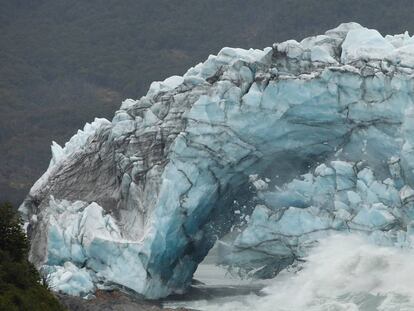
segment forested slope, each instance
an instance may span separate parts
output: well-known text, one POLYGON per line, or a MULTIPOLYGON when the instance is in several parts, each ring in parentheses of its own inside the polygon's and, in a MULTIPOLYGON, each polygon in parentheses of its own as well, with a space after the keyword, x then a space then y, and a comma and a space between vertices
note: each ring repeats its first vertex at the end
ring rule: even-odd
POLYGON ((0 199, 19 203, 32 184, 47 167, 50 156, 49 145, 53 139, 62 144, 79 128, 96 116, 111 118, 113 111, 119 107, 121 100, 127 97, 137 98, 143 95, 152 81, 163 79, 173 74, 182 74, 188 68, 205 59, 209 54, 218 52, 222 46, 245 47, 258 47, 270 46, 273 42, 312 35, 333 27, 342 22, 355 21, 386 33, 395 33, 414 30, 414 20, 412 16, 414 5, 413 1, 365 0, 251 0, 186 0, 87 0, 1 0, 0 16, 0 199))

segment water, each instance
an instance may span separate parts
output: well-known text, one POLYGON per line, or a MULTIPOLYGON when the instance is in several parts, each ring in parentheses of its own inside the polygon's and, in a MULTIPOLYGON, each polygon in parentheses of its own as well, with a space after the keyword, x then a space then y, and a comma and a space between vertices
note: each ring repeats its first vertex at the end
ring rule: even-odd
POLYGON ((267 283, 245 281, 226 275, 222 270, 209 265, 201 267, 196 277, 207 284, 198 286, 201 294, 192 296, 191 293, 181 301, 166 302, 169 307, 186 307, 199 310, 218 311, 250 311, 254 310, 269 311, 414 311, 414 250, 385 247, 380 247, 372 244, 362 237, 355 235, 336 235, 321 241, 320 245, 314 249, 300 271, 282 273, 274 279, 267 283))

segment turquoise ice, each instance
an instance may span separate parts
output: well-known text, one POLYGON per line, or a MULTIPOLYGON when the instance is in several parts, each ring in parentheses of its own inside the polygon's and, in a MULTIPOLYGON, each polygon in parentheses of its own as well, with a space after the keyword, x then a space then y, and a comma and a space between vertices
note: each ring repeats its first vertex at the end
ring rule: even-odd
POLYGON ((175 76, 152 84, 146 96, 138 100, 126 99, 112 120, 97 119, 80 131, 63 147, 53 143, 51 165, 33 187, 21 208, 32 243, 30 258, 51 280, 57 290, 81 296, 98 288, 123 286, 152 299, 182 292, 189 286, 193 273, 216 241, 238 225, 244 230, 229 247, 224 263, 260 277, 269 277, 303 257, 317 241, 331 232, 344 231, 364 232, 378 243, 410 246, 414 174, 414 107, 413 103, 414 39, 407 34, 383 37, 380 33, 350 22, 300 42, 290 40, 262 50, 225 48, 191 69, 181 77, 175 76), (252 214, 247 224, 239 224, 240 214, 252 214), (62 286, 68 275, 66 269, 78 281, 62 286))

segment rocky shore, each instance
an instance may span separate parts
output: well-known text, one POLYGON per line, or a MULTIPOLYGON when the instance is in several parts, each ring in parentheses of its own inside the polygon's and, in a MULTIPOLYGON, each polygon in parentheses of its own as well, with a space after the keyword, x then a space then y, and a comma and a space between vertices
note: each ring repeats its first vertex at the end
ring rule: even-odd
MULTIPOLYGON (((95 294, 95 298, 87 300, 77 297, 61 294, 56 294, 62 304, 70 311, 151 311, 172 310, 174 309, 163 308, 160 302, 141 299, 118 291, 97 291, 95 294)), ((192 311, 188 309, 179 308, 174 310, 179 311, 192 311)))

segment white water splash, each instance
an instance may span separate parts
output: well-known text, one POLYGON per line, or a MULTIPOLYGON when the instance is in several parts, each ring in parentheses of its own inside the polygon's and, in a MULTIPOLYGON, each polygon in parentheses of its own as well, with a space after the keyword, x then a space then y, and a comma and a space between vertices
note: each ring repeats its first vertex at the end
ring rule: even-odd
POLYGON ((362 237, 355 235, 336 235, 321 241, 307 258, 302 270, 296 273, 286 272, 281 274, 273 280, 271 284, 263 290, 264 296, 253 295, 228 297, 204 301, 193 301, 184 305, 198 310, 244 311, 242 310, 279 311, 402 311, 414 310, 414 250, 376 246, 362 237))

